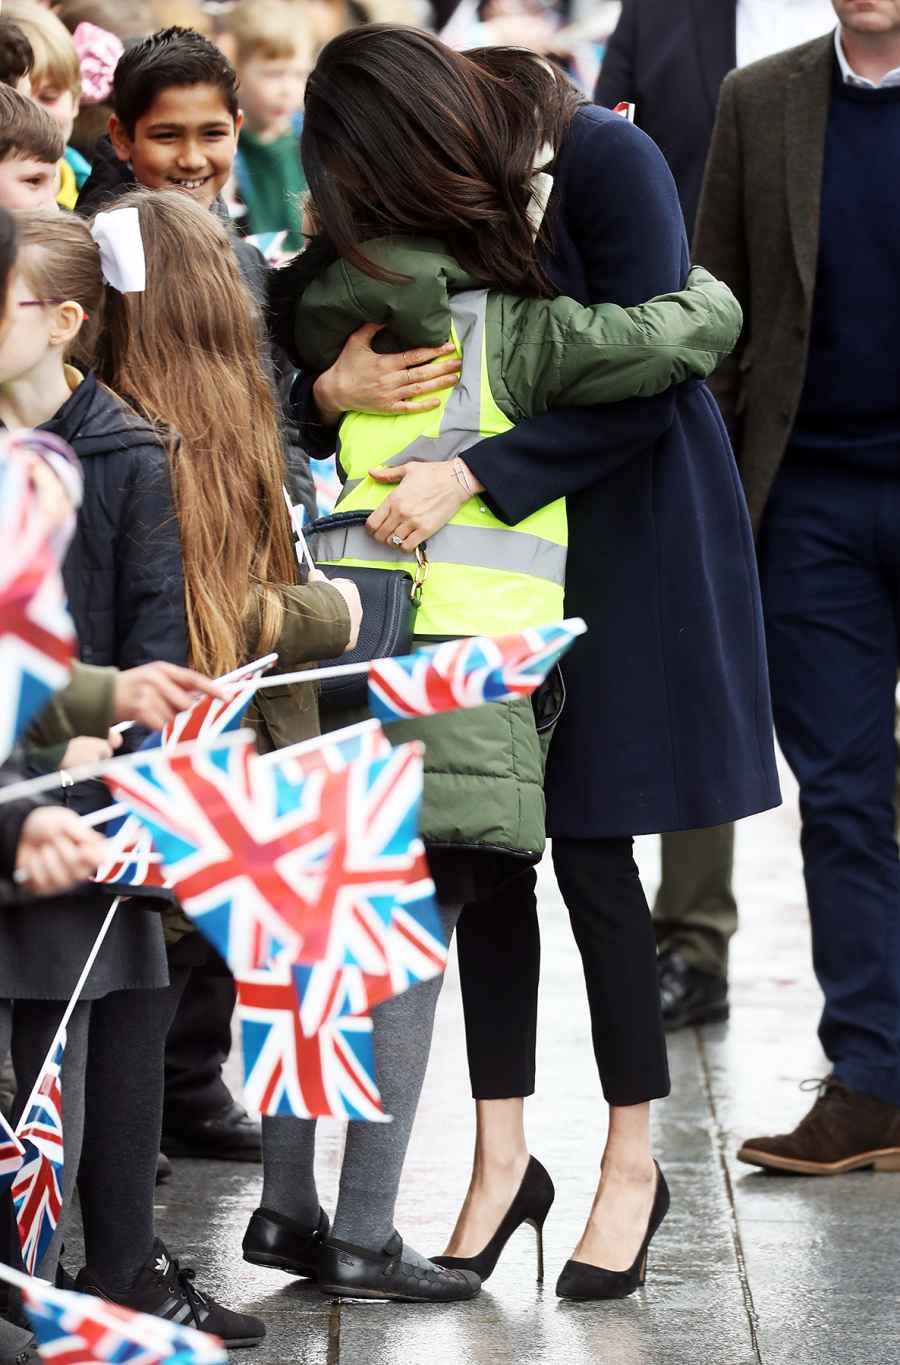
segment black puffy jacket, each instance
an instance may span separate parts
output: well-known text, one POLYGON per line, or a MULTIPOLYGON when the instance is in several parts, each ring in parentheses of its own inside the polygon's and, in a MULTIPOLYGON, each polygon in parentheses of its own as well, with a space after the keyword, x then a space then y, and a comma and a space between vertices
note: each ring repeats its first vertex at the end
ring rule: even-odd
MULTIPOLYGON (((294 503, 303 505, 311 521, 317 517, 315 488, 307 453, 300 443, 297 425, 290 413, 290 396, 296 373, 293 363, 280 345, 267 334, 261 352, 261 361, 274 386, 281 428, 285 461, 285 482, 294 503)), ((91 175, 81 190, 75 210, 81 217, 91 217, 98 211, 110 209, 121 195, 138 187, 129 164, 118 159, 108 136, 98 142, 94 156, 91 175)), ((224 200, 217 198, 212 210, 229 230, 236 259, 245 286, 268 324, 267 279, 271 272, 263 256, 253 244, 240 238, 234 233, 224 200)))
POLYGON ((64 582, 79 641, 80 657, 87 663, 128 668, 159 659, 183 665, 188 657, 181 547, 171 488, 167 451, 152 427, 89 373, 44 428, 66 440, 78 455, 84 472, 84 497, 73 540, 63 566, 64 582))

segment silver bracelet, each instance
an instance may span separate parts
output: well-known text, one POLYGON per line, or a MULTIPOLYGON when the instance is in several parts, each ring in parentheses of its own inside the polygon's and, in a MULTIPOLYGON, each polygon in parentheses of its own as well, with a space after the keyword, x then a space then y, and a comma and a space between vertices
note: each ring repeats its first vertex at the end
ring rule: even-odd
POLYGON ((458 457, 453 460, 453 468, 455 476, 460 485, 464 488, 469 497, 474 496, 474 491, 469 480, 464 466, 458 457))

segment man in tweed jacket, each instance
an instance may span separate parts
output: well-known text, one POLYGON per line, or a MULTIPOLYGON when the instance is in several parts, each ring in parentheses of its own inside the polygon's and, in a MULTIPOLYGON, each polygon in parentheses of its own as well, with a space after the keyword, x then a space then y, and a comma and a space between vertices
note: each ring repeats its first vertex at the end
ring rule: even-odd
POLYGON ((712 381, 732 436, 758 540, 776 726, 781 746, 800 784, 803 852, 816 971, 826 999, 819 1036, 833 1069, 812 1109, 792 1134, 745 1141, 739 1156, 749 1163, 805 1174, 834 1174, 864 1166, 900 1171, 900 863, 894 827, 894 707, 900 614, 900 0, 832 0, 840 23, 837 33, 745 68, 725 80, 699 212, 694 257, 730 284, 744 306, 747 323, 742 343, 712 381))

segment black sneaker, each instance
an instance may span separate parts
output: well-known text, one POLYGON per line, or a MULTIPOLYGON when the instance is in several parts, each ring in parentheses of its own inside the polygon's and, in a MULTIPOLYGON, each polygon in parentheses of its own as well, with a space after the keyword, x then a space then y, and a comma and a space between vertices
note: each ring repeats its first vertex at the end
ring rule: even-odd
POLYGON ((728 985, 726 977, 708 973, 693 967, 677 951, 660 954, 658 961, 659 981, 663 1023, 667 1032, 673 1032, 685 1027, 727 1020, 729 1016, 728 985))
POLYGON ((97 1296, 134 1310, 152 1315, 220 1337, 228 1348, 256 1346, 266 1335, 265 1325, 258 1318, 228 1310, 194 1287, 194 1269, 181 1268, 178 1260, 170 1256, 161 1240, 156 1239, 150 1259, 141 1270, 131 1289, 124 1296, 116 1296, 106 1291, 95 1274, 86 1266, 77 1275, 76 1286, 79 1291, 97 1296))

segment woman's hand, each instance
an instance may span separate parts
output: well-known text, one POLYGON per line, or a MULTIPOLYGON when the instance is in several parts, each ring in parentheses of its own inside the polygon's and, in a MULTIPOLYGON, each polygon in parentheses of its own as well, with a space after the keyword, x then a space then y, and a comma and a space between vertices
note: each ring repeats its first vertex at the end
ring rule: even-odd
POLYGON ((422 348, 391 355, 380 355, 372 349, 372 339, 383 327, 378 324, 366 324, 349 337, 337 361, 315 381, 312 391, 321 416, 326 425, 334 425, 346 411, 381 414, 423 411, 439 407, 439 398, 425 397, 454 386, 459 377, 461 363, 452 341, 439 348, 422 348))
POLYGON ((80 882, 92 877, 107 855, 108 845, 105 839, 82 821, 78 815, 64 807, 39 807, 28 815, 22 826, 16 856, 15 880, 37 896, 64 892, 80 882))
POLYGON ((350 617, 350 638, 343 652, 346 653, 354 649, 358 641, 363 615, 363 608, 358 588, 352 580, 339 578, 330 578, 319 569, 309 570, 308 582, 326 582, 340 593, 348 609, 350 617))
POLYGON ((444 527, 469 498, 484 490, 482 486, 461 459, 435 463, 411 461, 397 468, 387 467, 369 470, 370 476, 380 482, 399 484, 398 488, 372 513, 367 522, 367 527, 376 540, 384 544, 392 544, 410 553, 444 527))

